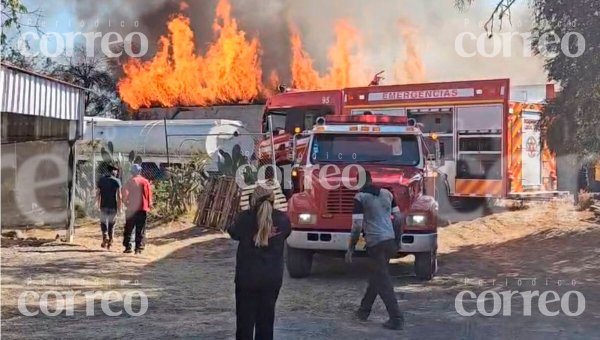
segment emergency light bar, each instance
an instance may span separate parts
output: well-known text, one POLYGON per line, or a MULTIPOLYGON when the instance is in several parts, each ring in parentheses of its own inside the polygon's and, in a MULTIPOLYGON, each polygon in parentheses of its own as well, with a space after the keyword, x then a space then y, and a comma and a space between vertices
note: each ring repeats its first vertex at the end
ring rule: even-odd
POLYGON ((405 116, 397 116, 375 115, 350 115, 344 116, 340 115, 338 116, 332 116, 322 117, 326 124, 346 124, 353 123, 364 124, 387 125, 409 125, 409 119, 405 116))

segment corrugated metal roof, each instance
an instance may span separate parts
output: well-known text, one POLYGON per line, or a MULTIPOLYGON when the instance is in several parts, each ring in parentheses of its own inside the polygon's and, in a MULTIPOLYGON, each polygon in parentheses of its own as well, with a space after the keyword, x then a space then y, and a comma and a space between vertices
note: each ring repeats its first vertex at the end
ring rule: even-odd
POLYGON ((2 64, 1 69, 0 81, 2 94, 1 111, 20 114, 47 117, 68 120, 80 120, 84 115, 84 93, 85 89, 77 86, 18 68, 10 65, 2 64))

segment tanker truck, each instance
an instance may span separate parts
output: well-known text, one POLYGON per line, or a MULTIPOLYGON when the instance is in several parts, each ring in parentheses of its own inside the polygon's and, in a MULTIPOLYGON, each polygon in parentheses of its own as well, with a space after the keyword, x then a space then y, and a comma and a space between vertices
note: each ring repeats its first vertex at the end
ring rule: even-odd
POLYGON ((126 121, 86 118, 83 138, 78 149, 78 158, 79 162, 93 161, 98 162, 103 161, 102 150, 109 151, 114 159, 126 159, 131 155, 139 156, 137 163, 141 163, 144 173, 151 177, 158 176, 168 164, 177 166, 188 161, 196 154, 203 154, 210 158, 205 169, 208 173, 218 171, 218 162, 223 160, 224 155, 231 155, 234 147, 238 146, 243 155, 249 160, 253 158, 255 144, 254 140, 240 121, 213 119, 175 120, 142 120, 126 121))

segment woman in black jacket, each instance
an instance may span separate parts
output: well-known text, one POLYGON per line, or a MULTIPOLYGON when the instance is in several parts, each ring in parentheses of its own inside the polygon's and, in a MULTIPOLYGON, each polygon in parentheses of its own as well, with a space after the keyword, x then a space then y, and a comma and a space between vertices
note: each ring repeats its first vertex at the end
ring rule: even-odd
POLYGON ((227 229, 232 239, 239 241, 237 252, 235 281, 236 289, 236 308, 237 324, 236 339, 273 339, 273 328, 276 302, 282 284, 284 264, 283 255, 285 241, 291 232, 289 219, 286 214, 280 211, 273 209, 274 195, 272 191, 259 185, 252 195, 250 209, 239 214, 234 223, 227 229))

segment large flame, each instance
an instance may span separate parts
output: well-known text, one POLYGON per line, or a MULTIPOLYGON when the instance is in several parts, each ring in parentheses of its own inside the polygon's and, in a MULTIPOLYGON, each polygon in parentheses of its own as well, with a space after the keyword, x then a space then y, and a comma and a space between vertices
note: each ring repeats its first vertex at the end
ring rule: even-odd
POLYGON ((161 37, 157 54, 146 63, 136 59, 129 60, 124 66, 125 77, 118 84, 119 93, 124 101, 133 109, 156 105, 171 107, 176 105, 189 106, 205 105, 219 103, 246 102, 258 96, 262 88, 261 80, 262 74, 260 63, 260 45, 257 39, 247 40, 244 32, 238 29, 237 21, 231 17, 231 6, 228 0, 220 0, 217 6, 213 29, 217 40, 208 47, 204 56, 197 54, 189 19, 182 15, 175 16, 168 23, 168 36, 161 37))
POLYGON ((398 23, 403 40, 405 44, 405 59, 398 62, 395 67, 395 81, 402 83, 417 83, 426 81, 425 67, 418 49, 418 33, 415 27, 411 25, 406 19, 400 19, 398 23))
MULTIPOLYGON (((269 76, 270 87, 261 84, 262 72, 260 62, 261 49, 258 39, 247 39, 245 33, 239 29, 237 21, 231 17, 231 6, 228 0, 219 0, 213 25, 215 39, 203 55, 196 50, 194 34, 190 26, 190 19, 182 14, 174 16, 167 24, 168 34, 160 38, 156 55, 148 61, 130 59, 123 67, 125 75, 117 86, 122 99, 134 110, 144 107, 159 106, 167 107, 180 106, 201 106, 214 104, 248 102, 262 95, 273 95, 280 79, 274 71, 269 76)), ((366 60, 360 32, 346 20, 338 20, 335 24, 335 40, 328 49, 327 58, 329 66, 324 74, 316 70, 313 59, 306 51, 298 29, 291 24, 290 30, 291 58, 290 63, 292 87, 306 90, 333 89, 368 85, 375 72, 366 60)), ((425 70, 418 48, 418 32, 407 20, 399 20, 399 28, 404 44, 404 57, 394 65, 394 81, 401 83, 426 81, 425 70)), ((185 11, 188 7, 187 3, 181 1, 180 10, 185 11)))
POLYGON ((328 58, 330 65, 326 74, 321 76, 318 71, 314 69, 312 58, 304 49, 299 31, 295 26, 291 26, 291 38, 292 58, 291 62, 292 84, 293 87, 307 90, 343 88, 350 86, 364 86, 368 84, 370 71, 364 62, 364 58, 360 52, 361 42, 361 37, 358 31, 346 20, 338 20, 335 26, 336 39, 334 44, 328 49, 328 58))

